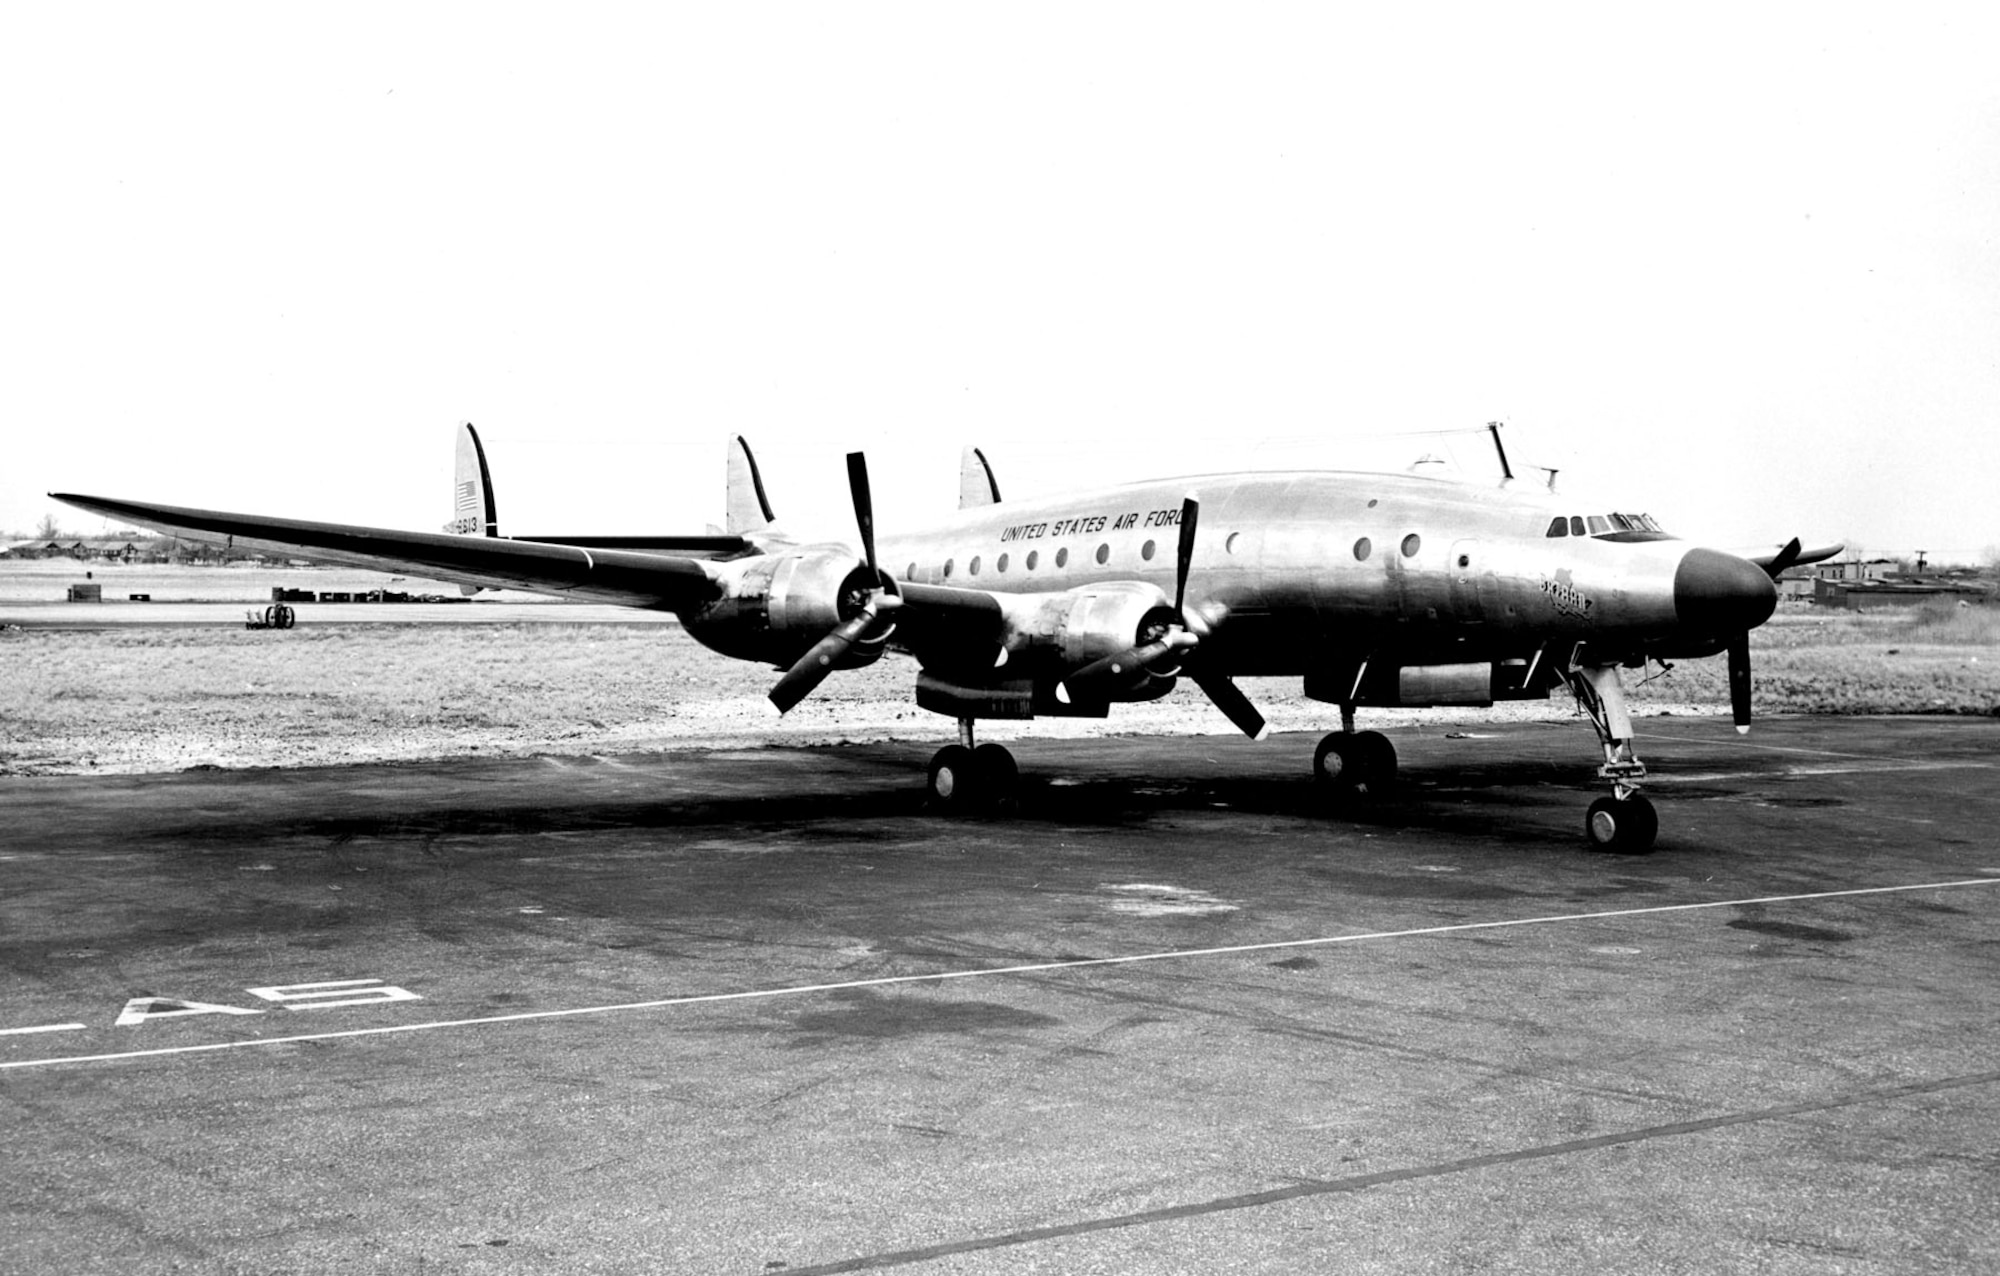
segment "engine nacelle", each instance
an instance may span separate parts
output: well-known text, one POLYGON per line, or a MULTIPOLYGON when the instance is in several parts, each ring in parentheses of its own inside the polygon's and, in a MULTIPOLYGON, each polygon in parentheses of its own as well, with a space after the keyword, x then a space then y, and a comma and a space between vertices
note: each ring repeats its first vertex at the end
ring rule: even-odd
MULTIPOLYGON (((682 620, 688 633, 706 646, 730 656, 788 667, 823 636, 859 611, 875 584, 865 565, 848 553, 829 551, 759 556, 714 565, 725 595, 682 620)), ((886 623, 853 644, 835 667, 852 668, 874 663, 884 651, 893 625, 886 623)), ((894 593, 894 583, 883 577, 882 585, 894 593)))
MULTIPOLYGON (((1179 623, 1168 598, 1157 586, 1136 582, 1114 582, 1074 589, 1041 601, 1032 619, 1015 632, 1025 642, 1035 666, 1059 681, 1100 661, 1151 642, 1179 623)), ((1093 701, 1136 701, 1157 698, 1171 690, 1179 667, 1175 653, 1166 653, 1147 666, 1134 663, 1115 672, 1102 671, 1086 685, 1073 683, 1068 689, 1072 694, 1093 701)))

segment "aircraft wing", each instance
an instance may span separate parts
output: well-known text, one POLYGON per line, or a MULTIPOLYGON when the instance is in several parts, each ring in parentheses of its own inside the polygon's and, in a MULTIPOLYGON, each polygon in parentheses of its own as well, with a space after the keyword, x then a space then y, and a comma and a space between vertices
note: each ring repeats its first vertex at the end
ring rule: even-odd
POLYGON ((581 600, 679 612, 716 598, 721 591, 701 561, 670 554, 442 533, 423 533, 187 508, 69 493, 49 493, 54 499, 125 522, 256 552, 273 553, 319 563, 420 574, 438 579, 494 588, 510 588, 581 600))

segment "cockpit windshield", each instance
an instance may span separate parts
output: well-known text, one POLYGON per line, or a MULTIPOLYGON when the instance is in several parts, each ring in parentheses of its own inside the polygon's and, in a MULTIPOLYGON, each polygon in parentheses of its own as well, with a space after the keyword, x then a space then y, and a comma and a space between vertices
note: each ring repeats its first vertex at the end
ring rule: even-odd
POLYGON ((1639 541, 1663 539, 1674 539, 1652 515, 1641 513, 1610 513, 1603 514, 1556 516, 1551 521, 1545 534, 1549 538, 1572 536, 1586 536, 1615 541, 1639 541))

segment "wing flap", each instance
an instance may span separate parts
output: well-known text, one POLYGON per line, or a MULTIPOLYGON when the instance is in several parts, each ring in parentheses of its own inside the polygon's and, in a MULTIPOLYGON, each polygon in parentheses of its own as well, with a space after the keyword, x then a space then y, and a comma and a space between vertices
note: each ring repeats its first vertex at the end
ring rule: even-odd
POLYGON ((49 493, 54 499, 122 521, 257 552, 277 553, 318 563, 419 573, 438 579, 495 588, 512 588, 575 599, 678 612, 714 600, 720 591, 706 568, 698 560, 659 553, 442 533, 423 533, 196 509, 68 493, 49 493))

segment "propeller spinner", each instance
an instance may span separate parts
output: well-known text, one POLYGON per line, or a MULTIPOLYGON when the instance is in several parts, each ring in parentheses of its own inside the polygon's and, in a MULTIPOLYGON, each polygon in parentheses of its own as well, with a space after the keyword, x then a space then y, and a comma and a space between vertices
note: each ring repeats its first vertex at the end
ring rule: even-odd
POLYGON ((868 580, 873 583, 863 589, 859 611, 823 636, 783 675, 768 696, 781 714, 788 711, 813 692, 831 672, 842 656, 902 603, 877 565, 874 535, 872 500, 864 454, 857 452, 847 454, 847 467, 868 580))

